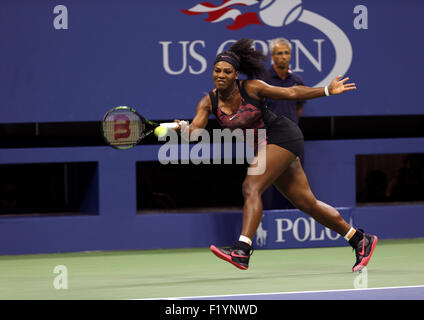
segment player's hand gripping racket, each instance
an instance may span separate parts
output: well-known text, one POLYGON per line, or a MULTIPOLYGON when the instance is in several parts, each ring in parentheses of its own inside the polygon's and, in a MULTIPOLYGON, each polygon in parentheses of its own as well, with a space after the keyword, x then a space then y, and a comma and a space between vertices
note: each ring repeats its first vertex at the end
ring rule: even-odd
POLYGON ((179 124, 175 122, 165 123, 158 123, 148 120, 140 115, 132 108, 125 106, 119 106, 110 110, 104 115, 102 123, 102 130, 104 138, 109 145, 117 149, 128 149, 136 145, 144 138, 152 134, 157 127, 172 128, 176 128, 179 124))

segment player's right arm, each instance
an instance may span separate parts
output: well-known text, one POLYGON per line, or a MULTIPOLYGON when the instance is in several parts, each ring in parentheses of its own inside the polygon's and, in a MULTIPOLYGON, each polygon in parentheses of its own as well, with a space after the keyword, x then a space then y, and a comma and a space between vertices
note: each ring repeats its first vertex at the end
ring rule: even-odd
POLYGON ((195 117, 190 125, 190 132, 191 132, 196 129, 204 129, 208 123, 208 119, 211 113, 212 109, 211 102, 209 96, 210 95, 205 95, 199 102, 197 106, 196 113, 195 117))
MULTIPOLYGON (((196 114, 192 121, 188 127, 190 135, 194 130, 199 129, 204 129, 206 126, 208 122, 209 115, 211 114, 212 109, 211 102, 209 96, 210 95, 205 95, 199 102, 197 106, 196 113, 196 114)), ((181 124, 180 120, 175 120, 175 121, 180 123, 180 125, 176 128, 174 129, 181 132, 182 133, 184 133, 185 129, 184 124, 181 124)))

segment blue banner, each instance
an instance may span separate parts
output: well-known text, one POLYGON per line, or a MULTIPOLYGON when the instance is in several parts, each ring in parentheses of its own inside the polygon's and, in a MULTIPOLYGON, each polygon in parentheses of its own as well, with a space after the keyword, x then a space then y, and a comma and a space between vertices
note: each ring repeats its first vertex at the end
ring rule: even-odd
POLYGON ((229 47, 235 40, 245 37, 255 39, 255 47, 268 54, 268 40, 282 36, 288 38, 293 46, 291 68, 302 76, 308 86, 325 86, 337 75, 347 75, 357 84, 359 90, 340 96, 313 100, 305 107, 304 116, 392 115, 405 114, 424 114, 420 105, 419 75, 424 71, 421 55, 423 45, 419 38, 419 30, 424 30, 424 23, 421 15, 424 10, 424 1, 375 0, 364 3, 352 0, 339 1, 335 0, 210 0, 206 2, 198 0, 163 1, 119 0, 62 1, 4 0, 0 4, 0 81, 2 122, 98 121, 105 111, 117 105, 130 105, 149 119, 193 119, 197 103, 212 87, 212 62, 217 53, 229 47))
MULTIPOLYGON (((298 210, 275 210, 271 211, 264 211, 262 220, 256 232, 253 242, 254 247, 258 249, 276 249, 299 248, 342 246, 347 245, 346 240, 340 235, 318 223, 310 216, 298 210)), ((338 208, 339 212, 345 220, 351 225, 353 225, 353 208, 338 208)))

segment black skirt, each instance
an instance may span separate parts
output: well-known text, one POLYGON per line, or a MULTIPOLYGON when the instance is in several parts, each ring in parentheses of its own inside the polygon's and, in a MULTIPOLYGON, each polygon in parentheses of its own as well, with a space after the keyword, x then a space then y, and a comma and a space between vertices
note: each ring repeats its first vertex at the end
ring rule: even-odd
POLYGON ((270 123, 267 123, 267 144, 274 144, 279 146, 291 152, 302 159, 303 158, 304 142, 304 137, 302 132, 296 123, 287 118, 283 116, 279 116, 279 117, 270 123))

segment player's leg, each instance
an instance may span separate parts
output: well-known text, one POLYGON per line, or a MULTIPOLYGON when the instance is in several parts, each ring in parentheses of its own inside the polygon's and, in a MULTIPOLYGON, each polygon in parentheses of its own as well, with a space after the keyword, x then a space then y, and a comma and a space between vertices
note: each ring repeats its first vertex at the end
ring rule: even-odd
POLYGON ((277 189, 291 201, 295 207, 313 217, 318 222, 343 236, 350 230, 351 226, 345 221, 337 210, 321 201, 317 200, 311 190, 306 176, 300 163, 299 157, 296 160, 292 162, 286 170, 275 180, 274 185, 277 189))
POLYGON ((266 153, 262 153, 262 156, 267 158, 260 160, 266 163, 265 171, 259 175, 253 174, 247 175, 243 183, 242 190, 244 199, 243 214, 242 235, 252 239, 258 227, 262 217, 263 209, 261 195, 289 166, 291 162, 295 160, 295 155, 287 150, 272 144, 266 146, 266 153))
POLYGON ((241 269, 248 269, 249 256, 252 249, 251 245, 251 241, 258 227, 262 217, 262 202, 261 195, 288 166, 295 159, 295 155, 289 151, 275 145, 267 145, 264 151, 258 153, 257 161, 252 164, 250 172, 246 177, 243 183, 243 191, 244 201, 242 229, 240 239, 235 246, 228 248, 218 248, 212 245, 210 248, 213 253, 220 258, 231 263, 241 269), (264 164, 263 170, 256 170, 255 164, 259 163, 264 164))
POLYGON ((300 210, 308 214, 321 224, 342 235, 351 245, 356 250, 357 260, 352 271, 357 271, 364 267, 368 262, 378 241, 377 237, 363 233, 363 230, 354 230, 342 217, 336 209, 316 199, 311 190, 306 176, 298 158, 289 165, 289 167, 275 180, 274 184, 279 191, 284 195, 300 210))

